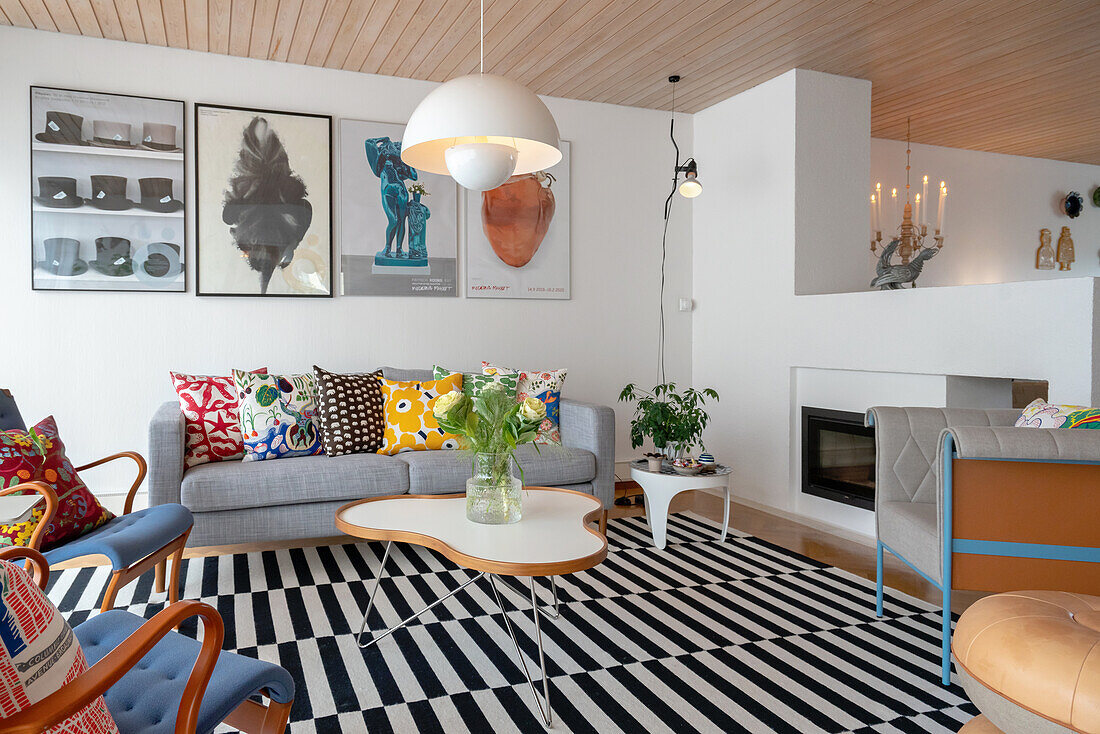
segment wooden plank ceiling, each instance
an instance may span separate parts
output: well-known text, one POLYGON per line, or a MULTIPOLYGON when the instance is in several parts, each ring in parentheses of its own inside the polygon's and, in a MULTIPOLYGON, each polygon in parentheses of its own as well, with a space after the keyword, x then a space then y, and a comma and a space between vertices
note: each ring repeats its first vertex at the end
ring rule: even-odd
MULTIPOLYGON (((507 75, 542 94, 668 110, 672 102, 667 76, 678 72, 677 110, 695 112, 796 67, 868 79, 873 82, 872 133, 877 137, 904 139, 906 117, 911 117, 914 142, 1100 164, 1100 0, 485 0, 486 70, 507 75)), ((12 25, 232 55, 438 81, 478 69, 478 0, 0 0, 0 24, 12 25)))

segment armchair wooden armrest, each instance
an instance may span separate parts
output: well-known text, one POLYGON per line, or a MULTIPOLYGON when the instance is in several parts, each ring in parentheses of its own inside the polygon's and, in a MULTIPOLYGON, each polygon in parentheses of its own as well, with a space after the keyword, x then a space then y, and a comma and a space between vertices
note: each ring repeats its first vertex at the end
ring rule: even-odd
POLYGON ((33 569, 33 579, 41 589, 45 590, 50 574, 48 562, 40 552, 33 548, 18 546, 10 546, 0 550, 0 560, 5 560, 13 562, 20 559, 26 559, 28 571, 33 569))
POLYGON ((147 462, 141 454, 131 451, 125 451, 114 454, 75 468, 77 472, 96 467, 111 461, 123 458, 129 458, 137 464, 137 476, 128 492, 124 507, 124 514, 128 514, 132 511, 135 494, 147 475, 147 462))
POLYGON ((172 604, 145 623, 122 643, 85 672, 54 693, 3 721, 3 731, 12 734, 37 734, 63 721, 89 704, 115 684, 132 668, 165 636, 186 619, 198 615, 203 621, 203 638, 200 651, 185 687, 175 728, 175 734, 193 734, 196 730, 201 704, 224 640, 224 625, 216 609, 202 602, 188 600, 172 604))
POLYGON ((58 506, 58 500, 55 490, 49 485, 40 481, 32 481, 19 484, 0 491, 0 496, 21 493, 25 491, 36 492, 42 495, 46 503, 46 508, 42 517, 36 526, 31 536, 28 547, 36 549, 40 549, 46 530, 52 521, 58 506))

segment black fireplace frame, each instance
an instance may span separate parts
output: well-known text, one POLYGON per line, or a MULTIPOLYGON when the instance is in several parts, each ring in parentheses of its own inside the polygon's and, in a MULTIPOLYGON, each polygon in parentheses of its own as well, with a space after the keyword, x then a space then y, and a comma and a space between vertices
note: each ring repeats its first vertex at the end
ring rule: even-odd
POLYGON ((874 510, 874 493, 868 498, 851 489, 847 483, 825 479, 813 482, 810 475, 811 457, 818 451, 817 432, 811 430, 811 423, 816 420, 822 420, 842 425, 849 433, 874 438, 874 427, 864 426, 864 414, 806 406, 801 406, 802 420, 801 445, 802 449, 801 476, 802 492, 808 494, 864 509, 874 510))

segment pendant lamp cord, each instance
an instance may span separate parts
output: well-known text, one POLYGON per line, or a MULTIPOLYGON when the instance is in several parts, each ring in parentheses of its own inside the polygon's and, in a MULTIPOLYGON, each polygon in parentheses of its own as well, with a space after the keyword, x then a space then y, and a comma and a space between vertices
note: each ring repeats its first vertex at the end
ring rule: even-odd
POLYGON ((484 75, 484 0, 481 0, 480 5, 480 73, 484 75))
POLYGON ((673 83, 672 110, 670 125, 670 138, 675 150, 675 162, 672 189, 664 204, 664 220, 661 247, 661 262, 659 308, 659 336, 657 367, 657 384, 664 384, 666 380, 665 361, 666 323, 665 310, 666 259, 667 253, 667 236, 670 217, 677 187, 680 162, 680 152, 674 135, 675 125, 675 83, 673 83))

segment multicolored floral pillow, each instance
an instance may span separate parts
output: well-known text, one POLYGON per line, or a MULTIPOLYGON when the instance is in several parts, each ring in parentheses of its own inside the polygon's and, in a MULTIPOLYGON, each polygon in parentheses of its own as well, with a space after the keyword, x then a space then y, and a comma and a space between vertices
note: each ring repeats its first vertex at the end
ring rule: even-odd
MULTIPOLYGON (((8 717, 42 700, 88 670, 87 659, 72 629, 38 586, 22 568, 8 561, 0 561, 0 676, 4 682, 0 694, 0 715, 8 717)), ((118 729, 101 695, 61 723, 46 730, 45 734, 118 734, 118 729)))
MULTIPOLYGON (((0 488, 6 488, 30 481, 41 481, 50 485, 58 496, 58 509, 43 538, 42 549, 47 550, 76 538, 110 521, 115 516, 101 505, 79 477, 66 455, 54 418, 49 416, 27 431, 13 430, 0 432, 0 488)), ((27 545, 35 528, 45 512, 45 503, 41 502, 33 508, 28 519, 6 525, 0 524, 0 545, 27 545)))
MULTIPOLYGON (((244 449, 239 424, 238 400, 232 376, 217 376, 195 375, 171 372, 171 377, 179 400, 181 411, 185 417, 186 439, 184 460, 186 468, 209 462, 239 459, 244 455, 244 449)), ((266 367, 252 371, 256 374, 267 374, 266 367)))
POLYGON ((316 455, 323 453, 322 441, 317 414, 318 399, 316 382, 312 373, 284 376, 253 373, 233 370, 233 378, 239 402, 240 429, 243 436, 244 460, 249 461, 316 455))
POLYGON ((518 376, 517 393, 517 401, 521 402, 529 397, 534 397, 543 402, 546 407, 547 417, 542 423, 534 443, 549 445, 561 445, 560 424, 560 409, 561 393, 567 374, 567 369, 544 371, 527 371, 494 365, 488 362, 482 362, 483 374, 493 376, 513 375, 518 376))
MULTIPOLYGON (((462 379, 462 391, 469 399, 474 399, 483 388, 491 384, 501 384, 505 389, 506 394, 513 398, 517 395, 518 383, 518 375, 486 375, 478 373, 461 373, 462 379)), ((433 372, 434 376, 437 380, 446 378, 457 372, 435 365, 433 372)))
POLYGON ((391 455, 410 451, 448 449, 458 448, 458 437, 440 428, 432 410, 436 399, 443 394, 462 389, 462 373, 454 373, 445 378, 431 381, 401 381, 381 380, 382 393, 385 400, 385 441, 377 453, 391 455))
POLYGON ((1100 409, 1083 406, 1051 404, 1042 399, 1038 398, 1028 405, 1023 411, 1015 423, 1015 427, 1050 428, 1071 428, 1100 429, 1100 409))

